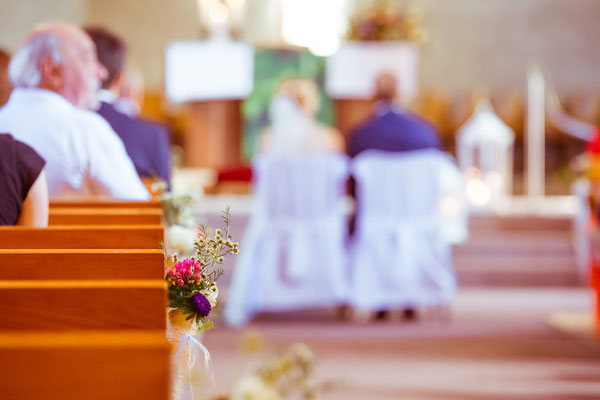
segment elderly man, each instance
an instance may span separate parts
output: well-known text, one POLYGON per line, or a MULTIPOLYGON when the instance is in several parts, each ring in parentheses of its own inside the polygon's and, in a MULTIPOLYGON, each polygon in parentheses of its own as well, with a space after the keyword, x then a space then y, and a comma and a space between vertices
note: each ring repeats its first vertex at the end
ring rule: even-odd
POLYGON ((435 128, 429 123, 398 105, 397 79, 391 74, 383 73, 378 76, 376 83, 375 98, 377 102, 372 116, 356 128, 350 135, 347 149, 350 156, 354 157, 364 150, 373 149, 394 152, 416 150, 426 148, 440 148, 441 144, 435 128))
POLYGON ((8 132, 37 151, 46 161, 46 173, 50 197, 54 199, 67 197, 96 196, 133 200, 146 200, 150 195, 137 175, 120 139, 103 119, 89 110, 98 106, 97 93, 101 81, 106 75, 106 70, 98 63, 93 42, 80 28, 64 24, 41 25, 31 33, 24 46, 15 53, 10 63, 9 74, 14 89, 6 106, 0 110, 0 132, 8 132))
POLYGON ((111 32, 101 27, 88 27, 84 29, 95 44, 99 61, 109 72, 103 81, 100 96, 101 103, 98 112, 111 126, 123 141, 127 152, 131 158, 140 177, 145 178, 159 178, 168 183, 170 179, 170 168, 169 139, 166 130, 158 124, 125 114, 116 107, 116 98, 124 81, 123 68, 126 56, 126 46, 123 40, 111 32))

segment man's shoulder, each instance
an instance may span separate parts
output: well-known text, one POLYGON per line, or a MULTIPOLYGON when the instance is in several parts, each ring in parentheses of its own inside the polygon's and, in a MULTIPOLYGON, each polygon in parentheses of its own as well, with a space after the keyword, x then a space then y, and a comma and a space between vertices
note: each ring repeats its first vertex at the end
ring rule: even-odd
POLYGON ((392 113, 394 118, 404 121, 413 125, 419 128, 429 130, 435 132, 436 130, 435 126, 428 120, 410 110, 406 110, 398 113, 392 113))
POLYGON ((108 122, 102 117, 95 112, 86 110, 77 110, 74 114, 73 123, 77 126, 75 127, 76 133, 80 140, 85 142, 93 148, 97 145, 106 148, 107 146, 113 148, 123 146, 123 142, 116 133, 108 122))
POLYGON ((156 136, 164 134, 166 131, 162 126, 152 121, 137 117, 133 117, 121 112, 112 105, 103 102, 98 112, 114 129, 122 138, 124 135, 136 137, 141 136, 148 138, 149 135, 156 136))
POLYGON ((351 138, 355 136, 359 136, 368 132, 374 128, 379 122, 379 117, 375 115, 371 114, 366 118, 351 129, 349 136, 351 138))
POLYGON ((140 125, 138 126, 142 127, 143 126, 145 130, 150 131, 154 134, 159 135, 166 134, 167 131, 164 125, 156 121, 140 117, 139 117, 134 120, 140 125))
POLYGON ((105 132, 112 132, 112 129, 109 123, 102 117, 95 112, 86 110, 82 110, 78 109, 74 113, 76 123, 86 132, 98 131, 105 132))

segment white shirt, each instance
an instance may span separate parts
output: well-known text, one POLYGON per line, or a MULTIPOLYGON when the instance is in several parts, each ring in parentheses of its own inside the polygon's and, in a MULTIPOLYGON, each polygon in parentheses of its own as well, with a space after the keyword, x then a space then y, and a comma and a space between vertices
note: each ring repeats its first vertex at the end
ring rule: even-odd
POLYGON ((147 200, 150 196, 137 174, 121 140, 104 119, 91 111, 78 109, 61 96, 48 90, 33 88, 16 88, 11 94, 9 101, 0 111, 0 132, 6 132, 35 149, 46 161, 45 169, 50 198, 102 196, 118 199, 135 200, 147 200))

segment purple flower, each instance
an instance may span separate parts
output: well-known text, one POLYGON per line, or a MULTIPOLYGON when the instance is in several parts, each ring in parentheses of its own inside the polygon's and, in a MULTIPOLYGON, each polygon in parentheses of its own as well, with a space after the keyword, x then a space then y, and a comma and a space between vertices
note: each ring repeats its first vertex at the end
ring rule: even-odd
POLYGON ((211 310, 211 306, 209 301, 202 293, 198 292, 192 296, 189 300, 191 307, 195 312, 203 317, 207 317, 211 310))

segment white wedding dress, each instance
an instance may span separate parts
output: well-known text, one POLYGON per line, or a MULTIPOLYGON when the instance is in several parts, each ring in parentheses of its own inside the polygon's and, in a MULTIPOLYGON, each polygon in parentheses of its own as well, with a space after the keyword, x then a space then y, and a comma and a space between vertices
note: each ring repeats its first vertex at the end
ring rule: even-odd
POLYGON ((345 193, 345 184, 348 178, 348 159, 344 155, 321 151, 311 151, 311 123, 290 99, 285 96, 276 100, 272 108, 273 128, 273 141, 269 151, 256 157, 253 161, 254 191, 254 210, 247 229, 240 244, 240 251, 228 293, 225 310, 226 321, 233 325, 242 325, 248 322, 255 313, 263 311, 281 311, 328 306, 342 304, 346 296, 347 281, 345 252, 346 218, 342 205, 345 193))

